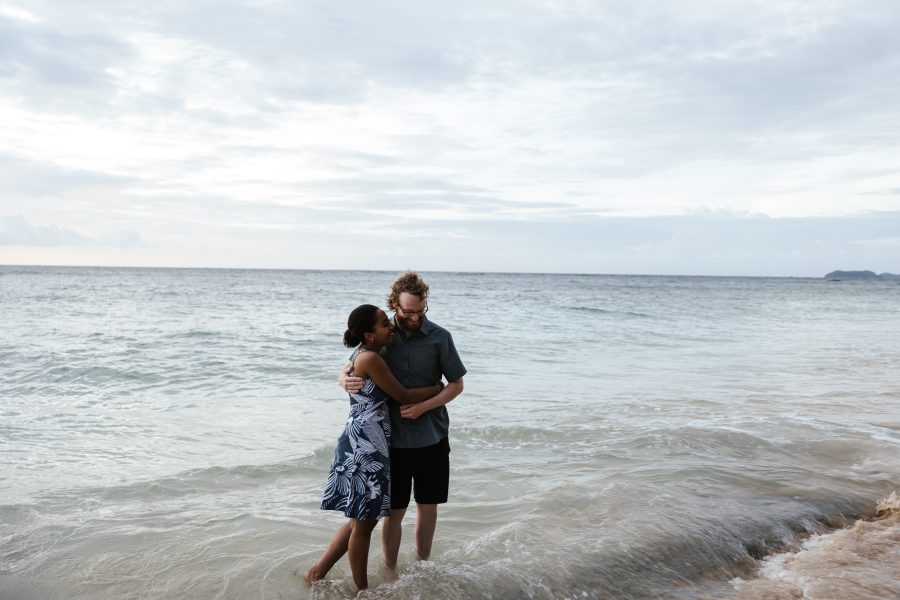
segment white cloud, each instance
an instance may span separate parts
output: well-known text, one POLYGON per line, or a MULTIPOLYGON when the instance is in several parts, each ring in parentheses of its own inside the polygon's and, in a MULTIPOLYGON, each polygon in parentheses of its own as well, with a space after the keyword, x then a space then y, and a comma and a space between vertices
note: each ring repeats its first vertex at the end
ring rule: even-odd
POLYGON ((883 237, 865 240, 855 240, 850 243, 872 248, 879 249, 883 248, 900 249, 900 236, 893 236, 889 237, 883 237))
POLYGON ((106 233, 98 237, 91 237, 85 236, 70 229, 50 224, 34 225, 20 215, 0 217, 0 246, 45 247, 102 246, 109 247, 126 248, 140 243, 139 235, 130 231, 115 231, 106 233))
POLYGON ((36 16, 27 10, 10 4, 0 5, 0 15, 13 19, 30 23, 36 23, 40 20, 36 16))
MULTIPOLYGON (((223 257, 222 246, 240 246, 252 257, 256 230, 306 232, 303 253, 321 257, 320 267, 339 266, 346 222, 367 233, 415 221, 419 238, 431 231, 459 262, 445 268, 481 269, 480 257, 495 250, 481 227, 502 231, 530 224, 574 227, 606 217, 637 218, 709 214, 759 214, 786 219, 845 216, 848 228, 868 212, 900 210, 900 177, 898 45, 899 15, 889 0, 771 1, 583 2, 579 0, 432 3, 384 2, 139 2, 23 0, 0 14, 0 210, 100 241, 107 231, 134 231, 143 241, 141 253, 120 260, 177 261, 179 248, 192 257, 223 257), (470 242, 472 254, 456 251, 443 223, 470 242), (169 249, 155 259, 148 248, 169 249)), ((642 248, 647 272, 677 268, 653 245, 622 239, 614 253, 642 248)), ((538 247, 545 243, 511 236, 510 243, 538 247)), ((690 265, 689 245, 672 254, 690 265)), ((390 261, 391 250, 371 254, 390 261)), ((506 270, 515 270, 513 247, 506 270)), ((550 236, 539 226, 530 235, 550 236)))

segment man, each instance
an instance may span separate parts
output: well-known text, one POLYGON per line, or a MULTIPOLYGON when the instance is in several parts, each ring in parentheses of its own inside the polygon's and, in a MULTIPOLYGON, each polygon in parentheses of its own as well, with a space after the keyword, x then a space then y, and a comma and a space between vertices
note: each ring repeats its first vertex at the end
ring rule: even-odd
MULTIPOLYGON (((418 559, 427 560, 430 556, 437 517, 437 506, 447 501, 449 482, 449 448, 448 437, 449 417, 445 405, 463 392, 463 377, 466 373, 449 332, 426 318, 429 287, 416 272, 408 271, 401 274, 391 287, 387 300, 388 306, 394 312, 393 323, 395 328, 392 344, 382 353, 395 377, 407 388, 435 385, 444 376, 448 383, 440 393, 421 403, 401 406, 395 402, 390 403, 392 427, 391 450, 391 514, 382 521, 382 549, 385 566, 395 571, 402 534, 402 524, 413 488, 417 508, 415 536, 418 559)), ((362 379, 349 376, 349 364, 341 374, 340 381, 345 390, 353 394, 362 387, 362 379)))

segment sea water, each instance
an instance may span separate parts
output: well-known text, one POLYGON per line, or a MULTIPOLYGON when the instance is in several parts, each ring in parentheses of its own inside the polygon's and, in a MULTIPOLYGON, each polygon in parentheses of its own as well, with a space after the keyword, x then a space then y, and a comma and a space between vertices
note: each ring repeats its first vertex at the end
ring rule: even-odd
MULTIPOLYGON (((900 487, 900 284, 794 279, 463 273, 423 273, 431 287, 429 318, 450 330, 467 369, 464 393, 451 403, 451 499, 440 511, 432 561, 415 561, 412 511, 407 515, 398 582, 386 583, 375 532, 370 559, 370 598, 794 598, 900 598, 900 527, 894 517, 869 523, 878 503, 900 487), (822 552, 836 561, 822 571, 822 552)), ((344 516, 317 508, 334 448, 348 411, 348 398, 335 381, 350 352, 340 344, 348 312, 361 303, 383 304, 394 272, 220 270, 0 267, 0 596, 3 600, 341 598, 354 596, 345 559, 320 583, 308 587, 299 576, 318 557, 344 516)))

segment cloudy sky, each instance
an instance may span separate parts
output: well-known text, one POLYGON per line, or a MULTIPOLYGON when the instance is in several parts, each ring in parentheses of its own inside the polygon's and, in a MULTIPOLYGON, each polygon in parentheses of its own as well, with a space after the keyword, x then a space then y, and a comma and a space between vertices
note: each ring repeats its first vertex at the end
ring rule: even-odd
POLYGON ((495 271, 820 276, 835 268, 900 272, 900 12, 895 0, 621 0, 456 0, 452 2, 355 0, 78 0, 0 0, 0 264, 52 264, 495 271))

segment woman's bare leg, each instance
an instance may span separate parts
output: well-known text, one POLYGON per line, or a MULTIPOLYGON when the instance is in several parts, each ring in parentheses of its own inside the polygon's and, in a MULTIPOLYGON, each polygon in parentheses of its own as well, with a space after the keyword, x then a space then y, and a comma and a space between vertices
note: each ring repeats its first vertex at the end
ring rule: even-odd
POLYGON ((377 520, 365 520, 351 519, 351 523, 352 531, 350 535, 348 547, 348 554, 352 576, 355 584, 360 591, 368 587, 367 570, 371 534, 374 528, 377 524, 377 520))
POLYGON ((304 580, 310 583, 321 580, 340 558, 347 552, 352 531, 352 519, 339 528, 326 550, 323 554, 309 570, 303 576, 304 580))

